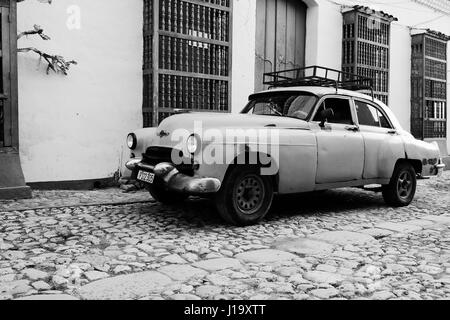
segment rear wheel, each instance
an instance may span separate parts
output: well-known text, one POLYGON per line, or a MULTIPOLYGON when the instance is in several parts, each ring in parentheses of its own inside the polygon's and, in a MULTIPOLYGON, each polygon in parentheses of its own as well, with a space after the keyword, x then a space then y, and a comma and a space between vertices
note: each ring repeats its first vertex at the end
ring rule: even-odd
POLYGON ((382 191, 383 197, 386 203, 392 206, 398 207, 405 206, 409 205, 412 201, 415 194, 417 181, 416 177, 416 173, 412 165, 408 163, 403 162, 398 164, 394 170, 393 176, 392 176, 389 184, 384 186, 382 191))
POLYGON ((262 220, 269 210, 271 206, 273 198, 273 188, 271 176, 264 176, 260 175, 260 168, 249 166, 235 166, 228 174, 215 198, 218 211, 223 219, 232 224, 243 226, 254 224, 262 220))
POLYGON ((147 189, 152 197, 157 201, 164 204, 172 204, 176 203, 181 202, 187 198, 189 196, 184 194, 171 191, 168 190, 164 187, 163 182, 156 178, 153 184, 151 184, 147 185, 147 189))

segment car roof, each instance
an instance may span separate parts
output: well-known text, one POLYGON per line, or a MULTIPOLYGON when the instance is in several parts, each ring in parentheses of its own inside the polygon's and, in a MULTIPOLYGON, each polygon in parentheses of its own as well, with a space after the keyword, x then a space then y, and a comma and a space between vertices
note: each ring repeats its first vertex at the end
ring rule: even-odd
POLYGON ((267 90, 258 92, 253 95, 268 93, 281 92, 286 91, 290 92, 295 91, 312 93, 313 94, 320 97, 327 95, 341 95, 359 98, 368 100, 374 102, 380 106, 388 115, 395 128, 402 128, 399 122, 393 113, 388 106, 381 101, 369 95, 356 91, 341 89, 336 90, 336 87, 312 86, 293 86, 291 87, 280 87, 274 88, 267 90))
POLYGON ((336 93, 336 87, 309 86, 293 86, 291 87, 282 87, 274 88, 267 90, 255 93, 255 94, 272 92, 293 91, 309 92, 316 95, 321 96, 331 94, 345 95, 350 96, 362 98, 372 100, 372 97, 366 94, 360 92, 349 90, 342 89, 338 89, 336 93))

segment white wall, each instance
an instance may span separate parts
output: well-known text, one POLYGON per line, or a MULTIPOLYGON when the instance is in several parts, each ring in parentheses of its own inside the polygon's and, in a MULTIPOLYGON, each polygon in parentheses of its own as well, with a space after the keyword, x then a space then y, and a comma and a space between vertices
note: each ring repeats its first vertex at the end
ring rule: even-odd
POLYGON ((241 111, 248 101, 248 96, 254 92, 255 60, 256 7, 256 1, 252 0, 233 0, 233 12, 232 55, 232 112, 237 113, 241 111))
POLYGON ((68 76, 45 74, 45 64, 39 62, 39 58, 31 53, 19 55, 19 125, 22 167, 27 182, 78 180, 110 177, 119 169, 121 156, 128 154, 124 142, 127 132, 142 125, 142 15, 143 9, 141 0, 59 0, 50 5, 42 4, 37 1, 27 1, 18 4, 18 32, 31 29, 34 23, 41 25, 53 40, 44 42, 37 37, 19 39, 19 48, 32 46, 78 61, 78 65, 71 68, 68 76), (69 30, 66 25, 68 17, 67 10, 70 5, 77 5, 81 10, 81 30, 69 30))
POLYGON ((394 23, 391 27, 390 61, 389 106, 397 117, 403 129, 410 131, 411 103, 411 36, 408 28, 394 23))
POLYGON ((307 11, 306 32, 305 66, 316 65, 341 70, 342 64, 342 30, 343 20, 341 11, 339 6, 324 0, 304 0, 308 7, 307 11))

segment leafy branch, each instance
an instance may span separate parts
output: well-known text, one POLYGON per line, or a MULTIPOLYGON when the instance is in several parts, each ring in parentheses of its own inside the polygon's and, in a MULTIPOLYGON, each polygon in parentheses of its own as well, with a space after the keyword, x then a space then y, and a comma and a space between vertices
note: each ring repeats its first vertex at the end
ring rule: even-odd
MULTIPOLYGON (((47 74, 49 74, 50 70, 54 71, 56 73, 60 72, 67 75, 71 65, 77 65, 77 62, 74 60, 66 61, 65 58, 59 55, 55 55, 49 54, 38 49, 33 47, 29 47, 25 48, 18 48, 16 52, 21 53, 33 52, 39 55, 40 59, 44 59, 48 65, 47 70, 47 74)), ((38 25, 34 25, 32 30, 25 31, 18 34, 18 39, 19 39, 25 36, 34 35, 38 35, 42 40, 47 41, 52 39, 49 36, 45 34, 43 28, 38 25)), ((39 2, 51 4, 53 0, 38 0, 39 2)), ((21 2, 25 0, 17 0, 17 2, 21 2)))
POLYGON ((70 68, 71 63, 72 64, 76 65, 78 63, 74 60, 66 61, 63 56, 55 55, 51 55, 41 51, 33 47, 28 47, 30 48, 19 48, 18 51, 24 53, 29 52, 33 52, 39 55, 41 59, 44 59, 47 63, 48 65, 47 70, 47 74, 49 74, 50 70, 52 70, 56 73, 61 72, 65 75, 67 75, 70 68))
POLYGON ((52 39, 48 36, 44 34, 44 30, 38 25, 34 25, 34 29, 32 30, 22 32, 18 35, 18 39, 22 38, 23 36, 34 35, 38 35, 44 40, 50 40, 52 39))

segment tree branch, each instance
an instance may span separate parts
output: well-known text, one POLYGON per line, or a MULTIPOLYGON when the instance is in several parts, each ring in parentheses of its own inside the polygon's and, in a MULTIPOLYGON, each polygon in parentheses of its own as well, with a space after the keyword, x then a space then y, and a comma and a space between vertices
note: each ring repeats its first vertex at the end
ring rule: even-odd
POLYGON ((43 40, 51 40, 51 38, 45 34, 44 35, 44 30, 38 25, 34 25, 34 29, 32 30, 22 32, 18 35, 18 39, 22 38, 24 36, 32 35, 36 34, 40 36, 43 40))
POLYGON ((48 75, 51 69, 52 70, 56 73, 61 72, 66 76, 71 64, 77 65, 77 62, 74 60, 69 61, 65 61, 64 57, 57 55, 51 55, 41 51, 33 47, 28 47, 30 48, 19 48, 17 51, 22 53, 33 52, 37 54, 42 58, 48 63, 47 72, 48 75))
MULTIPOLYGON (((66 76, 72 64, 76 65, 78 63, 74 60, 66 61, 63 56, 55 55, 51 55, 33 47, 29 47, 27 48, 18 48, 16 52, 21 53, 33 52, 39 55, 41 59, 43 59, 48 63, 47 72, 48 75, 51 69, 56 73, 62 72, 66 76)), ((19 39, 25 36, 32 35, 38 35, 44 40, 50 40, 50 37, 45 34, 43 29, 38 25, 34 25, 34 29, 32 30, 21 32, 17 37, 19 39)), ((51 4, 53 0, 36 0, 42 3, 46 3, 51 4)), ((25 0, 15 0, 18 2, 22 2, 25 0)))

